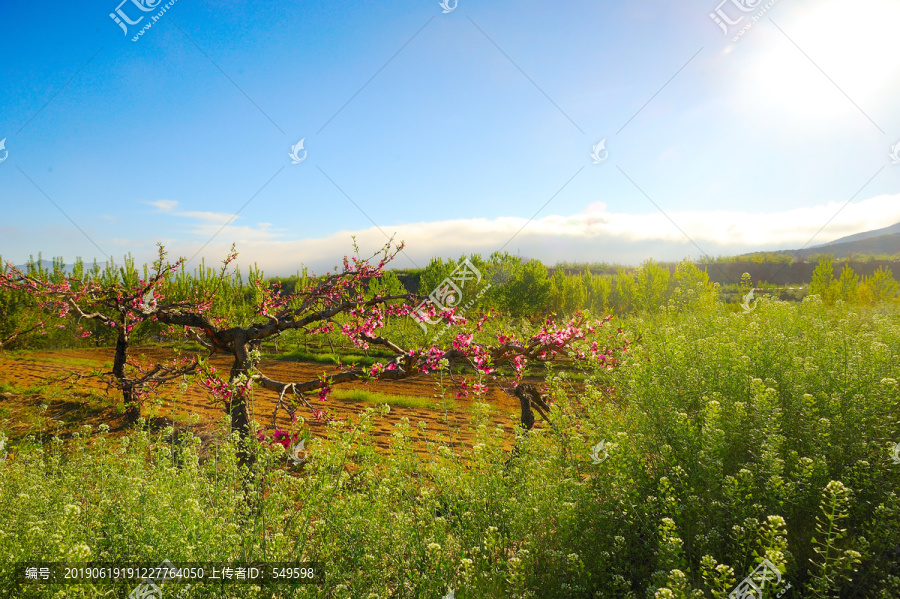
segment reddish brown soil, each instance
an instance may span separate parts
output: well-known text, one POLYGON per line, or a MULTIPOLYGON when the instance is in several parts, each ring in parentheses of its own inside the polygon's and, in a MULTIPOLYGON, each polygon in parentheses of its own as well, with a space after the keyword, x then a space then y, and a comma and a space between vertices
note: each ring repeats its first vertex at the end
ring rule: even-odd
MULTIPOLYGON (((86 374, 112 362, 112 350, 107 348, 50 351, 17 356, 0 353, 0 382, 29 387, 74 373, 86 374)), ((429 438, 449 441, 451 436, 454 444, 471 445, 473 436, 471 421, 471 400, 454 399, 455 409, 416 408, 393 405, 388 416, 376 420, 374 432, 378 446, 386 448, 395 423, 406 417, 414 428, 422 420, 426 423, 429 438)), ((195 386, 182 393, 173 386, 165 392, 160 416, 199 414, 207 425, 222 416, 222 408, 211 404, 209 396, 204 390, 195 386)), ((342 384, 340 388, 364 388, 388 394, 433 398, 438 392, 436 376, 419 375, 408 380, 342 384)), ((322 364, 264 359, 259 368, 272 378, 282 381, 302 381, 337 372, 335 367, 322 364)), ((519 421, 519 400, 506 394, 494 383, 484 399, 492 407, 491 420, 497 424, 502 423, 507 430, 505 442, 511 447, 514 425, 519 421)), ((373 405, 369 402, 331 398, 325 402, 311 401, 314 405, 333 412, 339 420, 351 417, 373 405)), ((257 388, 254 392, 254 417, 262 426, 271 425, 277 394, 257 388)), ((135 355, 145 354, 147 359, 154 361, 168 359, 172 355, 165 348, 147 347, 134 350, 135 355)), ((76 382, 73 391, 83 393, 91 389, 103 391, 106 384, 94 378, 82 378, 76 382)), ((325 425, 313 419, 305 407, 297 412, 305 418, 313 435, 324 435, 325 425)), ((227 356, 217 355, 210 362, 221 372, 227 372, 231 363, 227 356)), ((57 402, 47 414, 51 417, 60 410, 77 409, 77 402, 57 402)), ((85 422, 95 426, 105 419, 95 414, 95 418, 86 418, 85 422)), ((287 418, 281 410, 278 425, 282 428, 288 428, 287 418)), ((121 400, 111 391, 110 403, 121 400)), ((446 397, 455 398, 455 389, 447 391, 446 397)), ((105 420, 115 414, 114 410, 107 410, 105 420)), ((53 382, 54 386, 65 387, 65 383, 53 382)))

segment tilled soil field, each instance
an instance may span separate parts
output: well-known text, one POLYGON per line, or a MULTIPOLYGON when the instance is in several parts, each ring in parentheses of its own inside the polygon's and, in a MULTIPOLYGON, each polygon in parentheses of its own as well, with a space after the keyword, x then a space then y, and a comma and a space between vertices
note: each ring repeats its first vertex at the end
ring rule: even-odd
MULTIPOLYGON (((341 385, 335 389, 359 388, 388 394, 431 398, 436 407, 411 407, 393 404, 388 415, 375 421, 374 432, 378 446, 386 450, 395 424, 406 416, 414 427, 421 421, 425 422, 428 439, 470 445, 474 442, 471 413, 472 400, 455 398, 456 388, 446 384, 447 408, 441 410, 437 376, 424 374, 401 381, 361 382, 341 385)), ((108 370, 112 362, 113 350, 109 348, 6 354, 0 352, 0 382, 28 387, 48 382, 63 389, 68 383, 55 381, 68 375, 87 374, 104 366, 108 370)), ((185 415, 198 414, 202 422, 211 423, 222 416, 222 408, 211 403, 209 393, 195 385, 181 392, 173 385, 163 395, 164 402, 158 416, 166 417, 175 413, 185 415)), ((318 363, 277 360, 263 360, 259 369, 273 379, 286 382, 312 380, 323 373, 330 374, 339 372, 334 366, 318 363)), ((508 446, 512 447, 513 429, 520 417, 518 399, 503 392, 495 382, 489 389, 484 401, 491 407, 491 421, 505 426, 508 446)), ((369 402, 331 397, 323 403, 314 398, 310 403, 332 413, 339 419, 351 417, 376 404, 369 402)), ((273 411, 278 398, 276 393, 256 388, 254 392, 254 419, 262 425, 271 427, 273 411)), ((134 348, 132 354, 155 362, 171 358, 171 353, 167 348, 155 347, 134 348)), ((75 392, 92 389, 104 392, 106 384, 95 378, 80 378, 72 387, 75 392)), ((298 409, 313 435, 324 435, 325 424, 312 418, 308 409, 302 407, 298 409)), ((209 361, 220 372, 226 373, 232 364, 228 356, 219 354, 209 361)), ((285 413, 280 411, 278 426, 287 429, 289 424, 285 413)), ((110 394, 110 401, 122 401, 113 390, 110 394)), ((100 423, 94 418, 85 422, 95 426, 100 423)), ((541 383, 536 377, 528 382, 541 383)))

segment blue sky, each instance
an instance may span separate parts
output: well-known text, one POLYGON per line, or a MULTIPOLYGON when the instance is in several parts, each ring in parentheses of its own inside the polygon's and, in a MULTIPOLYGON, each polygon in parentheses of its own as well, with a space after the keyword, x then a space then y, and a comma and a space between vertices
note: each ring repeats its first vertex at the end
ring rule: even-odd
POLYGON ((17 264, 31 255, 119 259, 126 252, 148 261, 158 240, 174 254, 217 264, 235 241, 242 264, 257 262, 269 275, 295 272, 302 264, 323 272, 351 251, 354 234, 364 254, 376 250, 393 234, 408 245, 397 267, 425 266, 431 256, 502 250, 544 260, 627 262, 801 247, 900 222, 900 167, 889 155, 900 139, 900 54, 896 42, 900 5, 894 0, 706 0, 548 3, 527 0, 485 3, 461 0, 446 14, 436 0, 409 2, 173 2, 146 0, 29 3, 24 0, 0 1, 0 36, 6 48, 0 78, 0 160, 0 256, 17 264), (124 33, 109 15, 118 9, 133 22, 124 33), (709 15, 717 11, 736 23, 725 33, 709 15), (291 148, 303 138, 302 162, 292 165, 291 148), (156 14, 160 18, 135 41, 131 40, 156 14))

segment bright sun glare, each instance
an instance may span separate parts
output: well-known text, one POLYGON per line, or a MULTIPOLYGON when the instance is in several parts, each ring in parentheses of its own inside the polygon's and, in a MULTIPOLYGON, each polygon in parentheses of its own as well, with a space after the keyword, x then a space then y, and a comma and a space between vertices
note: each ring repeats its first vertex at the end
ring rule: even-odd
MULTIPOLYGON (((886 91, 897 84, 900 73, 900 53, 897 46, 896 26, 900 21, 900 3, 896 0, 855 0, 851 2, 833 0, 817 3, 814 7, 781 13, 777 3, 764 19, 770 17, 794 42, 790 41, 769 21, 762 52, 747 52, 747 68, 742 79, 745 83, 740 92, 743 97, 759 106, 776 106, 794 115, 815 118, 834 116, 855 109, 834 85, 838 86, 864 111, 876 111, 886 98, 896 97, 886 91), (809 60, 815 62, 834 83, 830 82, 809 60), (806 54, 808 59, 795 47, 794 43, 806 54)), ((745 38, 764 32, 751 30, 745 38)))

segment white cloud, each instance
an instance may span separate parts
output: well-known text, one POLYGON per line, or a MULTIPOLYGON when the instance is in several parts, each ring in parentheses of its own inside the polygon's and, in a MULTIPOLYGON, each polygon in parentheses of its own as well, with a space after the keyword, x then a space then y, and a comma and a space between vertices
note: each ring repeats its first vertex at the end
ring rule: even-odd
MULTIPOLYGON (((387 243, 384 232, 395 235, 395 242, 406 241, 406 249, 390 266, 399 268, 424 267, 434 256, 454 257, 479 252, 484 258, 498 250, 540 260, 549 266, 559 261, 637 264, 647 259, 674 260, 690 257, 729 255, 762 250, 797 249, 822 244, 847 235, 884 227, 900 222, 900 194, 879 196, 848 204, 832 202, 768 213, 720 210, 637 214, 611 212, 603 202, 595 202, 578 214, 544 216, 530 221, 521 217, 474 218, 400 224, 380 223, 380 229, 341 230, 319 238, 285 239, 285 229, 275 229, 271 223, 261 222, 254 226, 237 224, 239 217, 227 224, 234 214, 198 211, 174 212, 170 203, 168 214, 181 224, 168 228, 166 238, 97 238, 101 246, 117 257, 130 251, 138 262, 151 262, 155 257, 155 242, 164 242, 173 260, 180 256, 191 257, 216 235, 188 267, 194 268, 203 257, 208 264, 217 264, 226 256, 232 243, 236 243, 241 266, 256 263, 269 275, 291 274, 305 266, 320 274, 340 264, 343 256, 352 252, 352 235, 356 237, 362 257, 368 257, 387 243)), ((96 253, 76 230, 62 228, 51 236, 57 242, 44 249, 46 255, 75 255, 92 256, 96 253)), ((1 233, 23 247, 36 233, 6 227, 1 233)))
MULTIPOLYGON (((352 250, 351 236, 355 235, 363 257, 378 250, 387 240, 382 230, 407 244, 404 254, 393 263, 394 267, 425 267, 432 256, 457 257, 463 254, 480 253, 485 257, 498 249, 539 259, 548 264, 564 261, 601 261, 635 264, 652 257, 659 260, 677 260, 688 256, 699 258, 704 252, 714 256, 762 250, 793 249, 821 244, 843 236, 900 223, 900 199, 899 195, 884 195, 844 206, 831 202, 825 204, 770 213, 755 213, 720 211, 698 212, 668 212, 670 219, 661 213, 631 214, 609 212, 603 203, 592 204, 582 213, 567 216, 550 215, 530 221, 516 217, 463 219, 390 225, 356 231, 341 231, 318 239, 280 240, 266 228, 228 227, 202 252, 209 262, 222 260, 233 240, 237 240, 241 264, 257 262, 269 274, 293 273, 304 264, 318 273, 330 269, 352 250), (243 231, 243 242, 235 235, 243 231)), ((190 256, 202 245, 181 242, 172 247, 173 251, 190 256)))
POLYGON ((162 212, 171 212, 178 204, 178 202, 173 200, 163 200, 148 201, 144 203, 155 207, 162 212))
POLYGON ((172 211, 178 206, 178 202, 169 200, 157 200, 152 202, 146 202, 171 216, 184 219, 183 231, 188 235, 206 239, 215 238, 228 239, 237 243, 272 240, 282 236, 282 229, 273 228, 272 223, 259 222, 256 226, 245 225, 241 226, 235 224, 241 217, 232 213, 226 213, 207 211, 172 211))
POLYGON ((241 226, 233 224, 241 217, 236 217, 232 214, 209 212, 178 212, 177 216, 195 220, 188 227, 187 231, 191 234, 201 238, 210 238, 215 237, 229 240, 238 243, 273 240, 283 236, 282 229, 274 229, 271 223, 257 223, 256 227, 247 225, 241 226))

